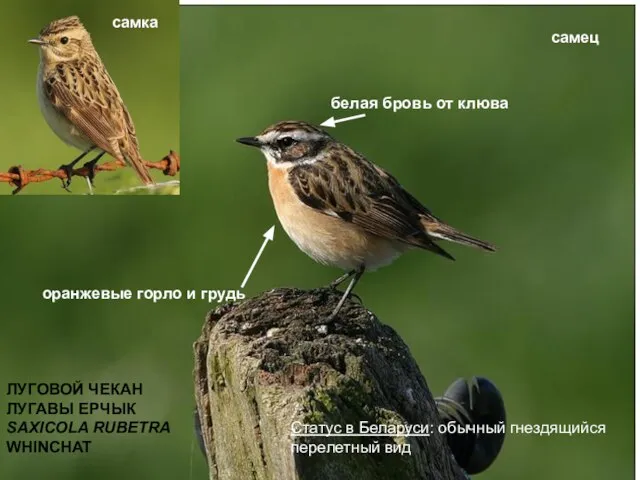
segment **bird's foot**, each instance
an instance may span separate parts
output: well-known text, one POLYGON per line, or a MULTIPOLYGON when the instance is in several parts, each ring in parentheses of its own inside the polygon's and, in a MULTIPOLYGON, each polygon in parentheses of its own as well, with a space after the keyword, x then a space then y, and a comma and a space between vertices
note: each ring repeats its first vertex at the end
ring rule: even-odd
POLYGON ((358 294, 352 293, 350 293, 348 297, 349 298, 351 299, 355 297, 355 298, 360 305, 362 306, 363 304, 363 302, 361 298, 358 294))
POLYGON ((72 163, 68 164, 62 165, 57 169, 65 171, 66 178, 60 180, 62 181, 62 186, 66 191, 70 192, 69 187, 70 186, 73 173, 73 168, 75 163, 72 163))
POLYGON ((335 321, 343 305, 346 298, 355 297, 358 301, 361 306, 362 304, 362 299, 356 294, 351 292, 342 296, 342 298, 330 315, 323 317, 319 317, 317 321, 318 328, 324 327, 324 332, 319 332, 324 334, 328 333, 327 327, 335 321))
MULTIPOLYGON (((347 298, 351 299, 355 298, 357 301, 359 305, 363 305, 363 302, 360 296, 357 294, 353 292, 350 292, 347 296, 347 298)), ((330 287, 334 290, 340 293, 345 293, 335 288, 337 287, 330 287)))
POLYGON ((96 166, 98 158, 95 159, 85 163, 82 167, 87 168, 88 171, 87 178, 92 188, 94 185, 94 180, 96 172, 96 166))

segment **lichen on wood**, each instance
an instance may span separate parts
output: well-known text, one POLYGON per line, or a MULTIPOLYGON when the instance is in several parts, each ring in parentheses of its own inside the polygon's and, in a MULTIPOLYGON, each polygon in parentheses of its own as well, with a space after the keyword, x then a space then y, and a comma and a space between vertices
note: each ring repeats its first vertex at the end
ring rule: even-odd
POLYGON ((428 479, 445 480, 466 478, 450 454, 444 437, 437 432, 438 414, 429 389, 406 345, 393 329, 381 323, 374 315, 353 299, 346 302, 339 315, 328 326, 324 322, 340 297, 340 292, 328 288, 308 291, 293 289, 277 289, 237 304, 224 305, 209 313, 200 337, 194 346, 196 398, 211 479, 240 480, 250 479, 271 480, 428 479), (292 424, 299 425, 339 425, 343 434, 351 424, 357 434, 362 421, 372 425, 431 425, 429 436, 380 436, 354 437, 340 436, 292 437, 292 424), (379 444, 379 453, 317 453, 313 455, 292 452, 292 442, 320 445, 336 444, 365 445, 379 444), (385 452, 389 445, 407 442, 412 455, 385 452))

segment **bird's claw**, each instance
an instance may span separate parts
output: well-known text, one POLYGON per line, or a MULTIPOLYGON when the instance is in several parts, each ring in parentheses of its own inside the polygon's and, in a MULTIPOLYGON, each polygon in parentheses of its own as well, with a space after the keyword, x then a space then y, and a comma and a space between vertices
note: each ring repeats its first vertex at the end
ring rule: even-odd
POLYGON ((355 298, 360 305, 363 305, 363 302, 361 298, 358 294, 352 293, 350 293, 349 296, 349 298, 355 297, 355 298))
POLYGON ((93 161, 86 162, 83 166, 83 168, 87 168, 88 171, 87 178, 91 186, 94 186, 94 181, 93 183, 96 173, 96 167, 97 161, 95 160, 91 160, 93 161))
MULTIPOLYGON (((357 299, 358 304, 363 305, 363 302, 360 296, 354 292, 350 292, 347 298, 351 299, 355 297, 356 301, 357 299)), ((332 289, 341 293, 343 293, 335 287, 331 287, 332 289)))
POLYGON ((68 192, 70 192, 69 187, 70 186, 73 173, 73 165, 71 164, 66 164, 61 166, 57 168, 64 171, 66 176, 66 179, 61 179, 62 183, 62 187, 68 192))

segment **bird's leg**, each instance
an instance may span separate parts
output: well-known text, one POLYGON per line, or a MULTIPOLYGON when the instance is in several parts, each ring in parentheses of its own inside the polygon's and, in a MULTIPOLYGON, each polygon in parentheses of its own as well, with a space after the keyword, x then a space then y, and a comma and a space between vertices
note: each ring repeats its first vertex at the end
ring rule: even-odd
POLYGON ((329 288, 334 289, 334 290, 342 283, 357 272, 354 268, 353 270, 350 271, 340 276, 340 277, 333 281, 329 284, 329 288))
POLYGON ((363 274, 365 269, 362 265, 358 270, 356 270, 354 275, 339 302, 325 323, 329 323, 333 321, 337 315, 346 300, 351 294, 352 291, 363 274))
POLYGON ((74 166, 83 158, 90 152, 95 148, 95 146, 91 146, 75 159, 68 164, 62 165, 57 169, 63 170, 65 172, 67 179, 62 181, 62 185, 65 190, 69 191, 68 188, 71 182, 73 171, 74 166))
MULTIPOLYGON (((332 290, 337 290, 337 287, 346 280, 353 275, 357 273, 357 269, 354 269, 344 274, 337 279, 333 281, 329 284, 329 288, 334 289, 332 290)), ((356 298, 360 304, 362 304, 362 300, 361 299, 357 294, 353 293, 349 294, 356 298)))
POLYGON ((95 167, 100 158, 106 153, 103 150, 102 152, 98 154, 95 158, 90 161, 85 163, 82 167, 86 167, 89 170, 88 177, 91 186, 93 186, 93 180, 95 177, 95 167))
POLYGON ((350 295, 350 297, 355 298, 361 306, 363 304, 362 300, 358 294, 351 292, 350 295))

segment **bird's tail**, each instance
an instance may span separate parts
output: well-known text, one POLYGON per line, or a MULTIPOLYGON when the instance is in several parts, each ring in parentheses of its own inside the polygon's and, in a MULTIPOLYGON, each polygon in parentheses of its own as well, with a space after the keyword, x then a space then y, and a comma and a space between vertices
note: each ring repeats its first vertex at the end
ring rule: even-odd
POLYGON ((430 236, 438 239, 442 239, 461 244, 470 246, 488 251, 494 251, 497 249, 491 244, 459 231, 444 223, 425 218, 422 222, 426 232, 430 236))
POLYGON ((155 183, 149 173, 140 155, 125 155, 125 159, 126 163, 130 165, 135 171, 142 183, 146 185, 152 185, 155 183))

